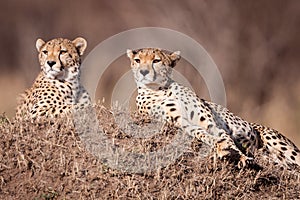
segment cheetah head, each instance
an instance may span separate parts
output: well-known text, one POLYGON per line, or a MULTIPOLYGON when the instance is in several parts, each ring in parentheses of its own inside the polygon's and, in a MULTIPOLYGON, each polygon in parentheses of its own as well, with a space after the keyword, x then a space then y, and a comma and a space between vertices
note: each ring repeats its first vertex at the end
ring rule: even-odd
POLYGON ((59 38, 54 39, 46 42, 41 39, 37 39, 36 43, 36 47, 39 53, 39 60, 41 68, 45 76, 50 79, 54 79, 65 80, 72 79, 77 76, 79 72, 80 60, 80 56, 82 56, 86 48, 87 44, 86 40, 80 37, 79 37, 72 41, 67 39, 59 38))
POLYGON ((127 55, 130 59, 131 63, 131 67, 138 87, 157 88, 162 87, 166 87, 168 83, 172 80, 171 77, 172 69, 180 59, 180 52, 178 51, 174 52, 170 54, 163 51, 159 49, 151 48, 146 48, 138 50, 127 50, 127 55))

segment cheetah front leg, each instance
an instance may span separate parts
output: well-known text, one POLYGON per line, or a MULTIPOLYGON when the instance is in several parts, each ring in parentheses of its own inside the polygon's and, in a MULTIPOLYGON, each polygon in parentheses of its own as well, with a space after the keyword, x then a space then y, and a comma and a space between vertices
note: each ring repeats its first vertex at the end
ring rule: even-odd
POLYGON ((173 124, 177 127, 183 129, 186 133, 195 137, 204 143, 210 146, 216 150, 217 157, 221 159, 224 158, 229 157, 235 160, 238 160, 238 167, 241 168, 253 162, 253 158, 251 158, 242 153, 235 144, 232 138, 222 129, 217 128, 216 126, 211 126, 215 128, 211 128, 207 130, 199 126, 193 124, 185 117, 186 113, 181 110, 182 106, 180 103, 173 99, 169 99, 164 102, 164 106, 158 110, 154 110, 151 112, 161 114, 164 120, 173 124))
POLYGON ((236 160, 238 160, 238 167, 240 168, 244 167, 253 163, 253 158, 247 156, 241 152, 235 144, 233 140, 224 130, 216 128, 213 131, 211 130, 208 131, 198 126, 190 124, 188 120, 184 119, 181 120, 182 126, 182 128, 188 133, 195 137, 199 140, 212 147, 215 148, 216 154, 217 157, 221 159, 229 157, 230 158, 236 160), (212 132, 212 134, 208 133, 212 132), (219 136, 214 136, 217 135, 219 136))
POLYGON ((247 156, 242 152, 240 150, 236 145, 233 140, 224 130, 220 130, 220 132, 218 133, 220 136, 220 137, 215 144, 216 151, 219 158, 225 158, 229 156, 231 159, 238 160, 238 167, 240 168, 251 165, 254 161, 253 158, 247 156))

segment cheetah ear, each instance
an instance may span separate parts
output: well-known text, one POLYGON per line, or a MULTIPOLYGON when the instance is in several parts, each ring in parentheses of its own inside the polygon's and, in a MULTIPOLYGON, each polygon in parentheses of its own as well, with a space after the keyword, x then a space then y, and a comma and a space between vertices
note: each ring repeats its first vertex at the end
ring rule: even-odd
POLYGON ((180 52, 181 51, 176 51, 174 52, 169 55, 171 60, 171 67, 175 67, 175 66, 180 59, 181 59, 180 52))
POLYGON ((42 47, 45 43, 46 42, 41 39, 37 39, 36 44, 36 48, 39 52, 40 51, 42 47))
POLYGON ((79 54, 79 55, 83 55, 84 52, 87 46, 87 42, 84 38, 80 37, 77 38, 72 41, 72 42, 75 46, 79 54))
POLYGON ((133 59, 133 58, 136 53, 135 51, 128 49, 127 48, 126 54, 127 52, 127 57, 131 59, 133 59))

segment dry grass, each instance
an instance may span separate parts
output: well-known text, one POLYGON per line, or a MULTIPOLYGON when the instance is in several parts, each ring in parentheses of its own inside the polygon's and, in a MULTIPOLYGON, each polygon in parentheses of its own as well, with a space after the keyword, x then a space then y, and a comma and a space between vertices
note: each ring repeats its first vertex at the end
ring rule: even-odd
MULTIPOLYGON (((224 161, 213 161, 211 154, 207 156, 203 155, 201 145, 196 141, 179 157, 172 163, 153 171, 149 170, 143 173, 127 173, 121 170, 115 170, 89 152, 82 140, 74 130, 73 122, 67 118, 39 125, 24 121, 11 123, 5 117, 1 115, 0 126, 1 133, 0 138, 0 199, 194 199, 232 199, 236 198, 243 199, 297 199, 300 195, 300 181, 299 170, 292 171, 280 169, 261 157, 257 159, 259 164, 265 166, 262 171, 247 169, 238 170, 231 164, 224 161)), ((97 105, 98 116, 109 140, 114 141, 114 145, 122 147, 128 151, 153 152, 172 142, 177 133, 174 129, 166 128, 160 133, 145 139, 139 139, 131 135, 129 136, 121 131, 112 118, 111 113, 97 105)), ((143 119, 135 118, 136 124, 140 123, 144 126, 152 126, 144 123, 143 119)))

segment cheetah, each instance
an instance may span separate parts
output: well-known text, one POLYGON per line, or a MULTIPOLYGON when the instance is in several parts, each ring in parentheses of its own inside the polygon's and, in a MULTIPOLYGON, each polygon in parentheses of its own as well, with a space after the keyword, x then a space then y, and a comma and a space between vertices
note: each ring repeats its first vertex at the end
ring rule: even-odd
POLYGON ((240 168, 254 164, 254 153, 258 150, 264 149, 267 153, 272 154, 275 160, 280 161, 282 165, 300 165, 300 153, 298 148, 289 140, 281 134, 274 130, 248 122, 230 112, 228 109, 220 105, 199 98, 190 88, 183 86, 171 79, 172 70, 180 59, 180 51, 170 53, 156 48, 146 48, 137 50, 127 50, 127 55, 130 59, 132 71, 137 85, 138 93, 136 100, 137 107, 140 114, 161 119, 181 129, 188 134, 213 147, 218 158, 234 158, 240 168))
POLYGON ((74 106, 81 107, 90 104, 90 98, 87 92, 80 83, 80 70, 81 58, 87 46, 87 42, 84 38, 78 37, 72 41, 68 39, 60 38, 53 39, 47 42, 37 38, 36 45, 39 55, 38 57, 41 68, 40 72, 31 88, 26 90, 20 97, 16 113, 16 119, 18 120, 26 118, 32 119, 43 118, 41 117, 55 118, 61 115, 70 113, 74 106))

